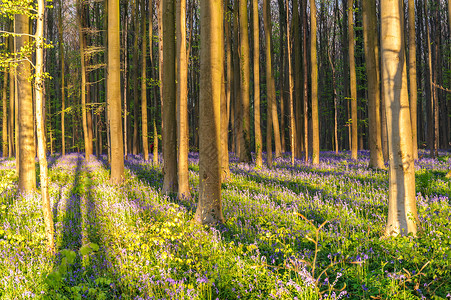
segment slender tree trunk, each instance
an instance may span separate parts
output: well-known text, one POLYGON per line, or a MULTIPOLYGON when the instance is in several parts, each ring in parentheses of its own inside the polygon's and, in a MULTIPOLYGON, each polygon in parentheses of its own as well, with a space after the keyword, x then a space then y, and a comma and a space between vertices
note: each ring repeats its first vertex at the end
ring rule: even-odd
MULTIPOLYGON (((20 110, 16 110, 18 113, 18 144, 16 156, 18 159, 18 172, 19 176, 18 189, 20 193, 28 193, 36 189, 35 166, 34 128, 33 115, 33 105, 32 88, 29 79, 31 74, 30 63, 27 59, 17 64, 17 82, 16 97, 20 110)), ((15 49, 17 50, 27 45, 29 41, 29 17, 26 15, 15 15, 14 24, 15 32, 22 35, 15 37, 15 49)))
POLYGON ((124 178, 124 154, 122 130, 121 102, 120 77, 120 37, 119 30, 120 26, 119 5, 120 0, 108 0, 108 72, 107 87, 108 93, 109 121, 111 140, 111 176, 110 181, 114 184, 118 184, 122 182, 124 178))
POLYGON ((123 121, 124 131, 124 150, 125 158, 128 159, 128 155, 130 151, 129 142, 129 130, 130 126, 129 114, 128 91, 129 91, 128 70, 128 21, 127 6, 127 2, 124 2, 125 6, 124 27, 123 39, 124 55, 123 80, 124 84, 123 91, 123 97, 124 117, 123 121))
POLYGON ((38 0, 38 8, 36 34, 36 66, 35 87, 36 109, 37 132, 38 138, 38 152, 40 168, 40 173, 41 199, 45 228, 45 233, 47 241, 47 250, 52 253, 55 251, 54 238, 54 231, 53 216, 50 203, 49 190, 49 183, 46 152, 45 133, 43 111, 44 92, 43 90, 44 84, 43 80, 44 76, 44 32, 43 28, 44 22, 45 0, 38 0))
POLYGON ((92 140, 90 139, 88 121, 87 119, 91 116, 87 113, 86 98, 87 94, 86 73, 86 64, 87 62, 85 53, 86 45, 86 40, 85 35, 83 31, 85 27, 85 20, 84 5, 82 1, 78 0, 78 11, 79 33, 80 54, 81 60, 81 89, 82 123, 84 136, 85 152, 85 159, 88 161, 93 153, 92 140))
POLYGON ((403 10, 401 1, 381 0, 381 41, 383 69, 382 77, 384 84, 384 91, 386 102, 387 125, 388 129, 390 161, 389 182, 389 208, 385 235, 416 234, 418 221, 415 196, 415 173, 412 143, 412 136, 409 103, 407 88, 407 77, 403 33, 403 10))
POLYGON ((223 13, 222 9, 223 3, 219 0, 201 0, 201 44, 200 87, 200 109, 199 130, 200 138, 199 161, 199 174, 200 178, 199 197, 199 202, 194 219, 199 223, 206 224, 224 223, 224 219, 222 213, 221 190, 220 125, 220 109, 221 87, 223 79, 223 60, 224 56, 223 37, 223 13))
POLYGON ((416 62, 416 41, 415 34, 416 36, 415 23, 415 11, 414 0, 408 0, 408 16, 409 28, 408 32, 409 42, 409 67, 410 99, 410 106, 412 127, 412 131, 413 149, 414 159, 418 159, 418 155, 417 120, 417 85, 416 62))
POLYGON ((188 65, 186 43, 186 0, 176 0, 176 25, 177 59, 177 109, 178 151, 178 168, 177 172, 178 178, 178 198, 190 198, 189 176, 188 167, 189 136, 188 125, 188 96, 187 92, 188 65))
MULTIPOLYGON (((158 89, 156 84, 154 88, 153 100, 154 106, 152 110, 153 128, 153 158, 152 162, 154 166, 158 166, 158 134, 156 122, 157 111, 158 105, 157 99, 157 95, 158 89)), ((149 0, 149 32, 150 54, 151 74, 153 78, 157 78, 157 76, 153 76, 154 74, 153 70, 155 69, 155 64, 153 58, 153 11, 154 13, 153 5, 153 1, 149 0)))
MULTIPOLYGON (((15 69, 12 65, 9 69, 9 113, 8 128, 9 136, 8 147, 9 157, 17 156, 16 150, 15 135, 15 76, 15 69)), ((8 39, 8 47, 10 52, 13 53, 14 51, 14 37, 10 36, 8 39)), ((13 20, 10 23, 10 31, 12 32, 14 31, 13 20)), ((18 168, 17 160, 16 162, 16 168, 18 168)))
POLYGON ((350 72, 351 108, 351 156, 353 159, 357 159, 358 141, 358 136, 357 113, 357 84, 356 79, 355 56, 355 52, 354 48, 355 43, 354 38, 354 24, 353 17, 354 13, 353 6, 354 0, 348 0, 348 51, 350 72))
POLYGON ((139 152, 138 129, 139 123, 139 119, 138 89, 138 75, 139 71, 138 62, 138 40, 140 35, 138 21, 139 13, 138 15, 137 0, 133 0, 132 12, 134 41, 133 44, 133 129, 132 152, 136 156, 139 152))
POLYGON ((308 32, 307 23, 307 0, 301 0, 302 9, 303 17, 303 24, 302 28, 303 32, 303 42, 302 46, 304 55, 303 56, 303 93, 304 125, 304 159, 305 163, 308 163, 309 155, 309 128, 308 105, 308 59, 307 52, 308 54, 307 42, 308 38, 307 36, 308 32))
POLYGON ((294 159, 296 154, 295 135, 296 133, 294 112, 293 91, 293 85, 294 87, 293 79, 292 62, 291 55, 292 51, 290 43, 291 41, 290 37, 289 14, 289 5, 287 0, 286 5, 286 14, 287 34, 286 32, 287 38, 287 51, 288 73, 288 77, 289 85, 288 83, 289 91, 289 117, 290 121, 289 130, 290 140, 291 160, 291 164, 294 165, 294 159))
POLYGON ((385 169, 382 148, 381 133, 380 110, 380 85, 378 56, 377 37, 377 24, 376 7, 374 1, 368 0, 363 0, 363 16, 364 38, 364 47, 366 62, 368 82, 368 88, 369 132, 370 136, 369 137, 370 158, 369 167, 380 169, 385 169))
POLYGON ((60 52, 61 72, 61 106, 62 104, 61 113, 61 126, 62 148, 62 155, 64 156, 66 152, 65 141, 65 100, 66 102, 65 95, 65 57, 63 41, 63 24, 62 17, 63 1, 61 0, 59 1, 58 18, 59 48, 60 52))
MULTIPOLYGON (((233 127, 233 118, 235 117, 230 118, 231 105, 231 101, 233 89, 233 76, 232 53, 230 21, 225 17, 225 36, 227 56, 226 59, 227 72, 226 89, 226 100, 221 102, 221 140, 222 172, 222 182, 228 181, 230 177, 229 158, 228 138, 229 126, 229 120, 232 119, 232 129, 233 127)), ((227 11, 228 0, 224 2, 224 11, 226 17, 227 11)))
POLYGON ((141 20, 142 30, 141 34, 142 38, 142 58, 141 81, 141 101, 142 133, 142 144, 144 160, 148 162, 149 156, 148 129, 147 103, 147 74, 146 76, 147 68, 147 47, 146 24, 146 11, 145 0, 141 0, 141 5, 142 11, 141 20))
POLYGON ((240 94, 241 106, 241 129, 240 149, 241 147, 240 156, 240 160, 247 163, 251 161, 250 140, 250 105, 249 101, 250 93, 250 60, 249 39, 248 24, 249 26, 248 17, 247 0, 239 0, 239 14, 240 36, 240 62, 241 84, 240 94))
POLYGON ((162 13, 163 27, 163 71, 163 91, 162 98, 164 104, 163 113, 163 146, 164 172, 163 193, 173 193, 177 192, 177 147, 176 106, 175 66, 176 62, 175 48, 175 3, 171 0, 162 0, 163 9, 162 13))
POLYGON ((254 119, 255 141, 255 149, 256 161, 255 163, 257 168, 262 168, 262 140, 260 122, 260 68, 259 59, 260 55, 259 44, 259 25, 258 4, 258 0, 253 0, 253 38, 254 42, 253 49, 254 79, 254 119))
POLYGON ((301 158, 304 145, 304 141, 302 137, 303 130, 302 113, 302 104, 301 97, 303 93, 302 78, 302 65, 301 60, 302 56, 301 49, 301 29, 299 13, 299 7, 298 0, 293 0, 293 13, 292 17, 293 19, 294 35, 293 39, 294 63, 294 86, 295 94, 294 92, 296 111, 296 134, 295 138, 296 144, 296 151, 295 155, 299 160, 301 158))
POLYGON ((240 157, 243 150, 240 146, 241 145, 242 125, 241 92, 241 77, 242 75, 240 71, 240 57, 241 57, 239 45, 239 15, 238 17, 239 2, 240 1, 236 0, 234 6, 233 18, 234 20, 233 32, 234 48, 234 55, 233 59, 234 67, 234 104, 235 126, 233 127, 234 135, 235 155, 240 157))
POLYGON ((6 158, 9 154, 8 149, 8 125, 7 118, 8 120, 7 103, 7 95, 8 77, 8 73, 4 72, 3 80, 2 95, 2 156, 6 158))
POLYGON ((319 142, 319 128, 318 105, 318 70, 317 55, 316 38, 317 34, 316 13, 316 7, 315 0, 310 0, 310 8, 311 16, 310 14, 311 26, 310 51, 311 63, 311 96, 312 118, 312 164, 319 164, 320 147, 319 142))

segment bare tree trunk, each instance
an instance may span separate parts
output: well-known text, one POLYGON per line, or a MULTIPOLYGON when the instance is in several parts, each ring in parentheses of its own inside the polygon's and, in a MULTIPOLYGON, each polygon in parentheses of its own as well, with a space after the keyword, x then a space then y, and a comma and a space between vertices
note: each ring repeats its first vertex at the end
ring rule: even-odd
POLYGON ((234 47, 234 56, 233 58, 234 70, 234 116, 235 114, 234 121, 235 124, 233 128, 234 134, 235 156, 236 154, 239 158, 243 149, 239 146, 241 145, 242 125, 242 120, 241 113, 242 115, 241 103, 241 81, 240 62, 239 37, 239 22, 238 9, 239 1, 237 0, 234 5, 233 19, 234 19, 233 33, 234 47))
MULTIPOLYGON (((128 155, 130 150, 129 145, 129 124, 130 122, 128 117, 129 113, 128 93, 129 88, 128 75, 128 17, 127 10, 125 8, 123 41, 124 53, 123 81, 124 81, 123 93, 124 105, 123 103, 124 111, 123 125, 124 127, 124 150, 125 158, 128 159, 128 155)), ((127 6, 127 3, 124 4, 127 6)))
MULTIPOLYGON (((232 51, 230 27, 230 20, 225 19, 225 36, 227 56, 226 61, 227 70, 226 87, 226 98, 221 103, 221 146, 222 166, 221 164, 222 172, 222 182, 228 181, 230 177, 229 158, 228 138, 229 126, 229 120, 232 119, 232 129, 233 127, 233 118, 235 117, 230 118, 231 104, 231 98, 233 83, 233 78, 232 51)), ((223 3, 224 5, 225 15, 227 15, 227 10, 228 0, 223 3)))
POLYGON ((311 59, 311 86, 312 128, 312 164, 318 164, 319 162, 320 149, 319 142, 319 127, 318 104, 318 70, 317 55, 316 38, 317 34, 316 13, 316 7, 315 0, 310 0, 310 8, 311 16, 310 14, 311 24, 310 53, 311 59))
POLYGON ((253 0, 253 37, 254 41, 253 50, 254 77, 254 119, 255 141, 255 149, 256 161, 255 163, 257 168, 262 168, 262 140, 260 124, 260 68, 259 59, 260 55, 259 44, 259 25, 258 4, 258 0, 253 0))
POLYGON ((138 62, 138 39, 140 34, 139 29, 138 20, 139 14, 138 16, 137 0, 133 0, 132 10, 133 28, 133 34, 134 38, 133 47, 133 104, 133 134, 132 151, 133 155, 137 155, 139 152, 138 129, 139 124, 138 119, 139 121, 138 112, 139 114, 138 106, 139 108, 138 99, 138 75, 139 71, 138 62))
POLYGON ((351 120, 352 118, 351 127, 351 156, 353 159, 357 159, 358 141, 358 136, 357 113, 357 92, 356 71, 355 67, 354 34, 354 25, 353 16, 354 12, 353 7, 354 0, 348 0, 348 46, 350 74, 351 106, 351 120))
POLYGON ((308 54, 307 42, 308 38, 307 37, 308 30, 307 26, 307 0, 301 0, 303 19, 303 27, 302 25, 303 33, 303 42, 302 46, 304 55, 303 56, 303 94, 304 124, 304 155, 305 153, 304 160, 307 164, 309 157, 309 129, 308 106, 308 61, 307 52, 308 54))
POLYGON ((65 57, 63 41, 63 24, 62 17, 63 1, 61 0, 59 1, 58 16, 58 30, 59 38, 60 42, 58 43, 60 52, 61 72, 61 106, 62 104, 61 113, 61 128, 62 148, 62 152, 63 157, 66 153, 65 142, 65 84, 65 57))
POLYGON ((142 38, 142 53, 141 86, 141 100, 142 134, 142 144, 144 160, 148 162, 149 156, 148 129, 147 104, 147 74, 146 76, 147 68, 147 47, 146 24, 146 11, 145 0, 141 0, 141 7, 142 11, 141 20, 142 30, 141 34, 142 38))
POLYGON ((177 146, 176 109, 175 65, 176 63, 175 46, 175 3, 171 0, 163 0, 162 4, 163 24, 163 63, 162 67, 164 67, 163 74, 163 90, 162 99, 164 104, 163 113, 163 146, 164 172, 163 193, 173 193, 177 192, 177 154, 176 150, 177 146))
POLYGON ((107 87, 108 93, 109 121, 111 140, 111 176, 110 181, 114 184, 118 184, 122 182, 124 178, 124 154, 122 128, 121 103, 120 76, 120 37, 119 30, 120 26, 119 5, 120 0, 108 0, 108 72, 107 87))
POLYGON ((47 241, 47 251, 52 253, 55 251, 54 238, 54 231, 53 216, 50 204, 49 189, 49 182, 47 164, 46 151, 43 106, 44 94, 43 90, 44 84, 43 80, 44 76, 43 72, 44 68, 44 32, 43 28, 44 22, 45 0, 38 0, 38 8, 36 34, 36 68, 35 85, 36 107, 37 134, 38 136, 38 151, 40 170, 41 199, 45 228, 45 233, 47 241))
POLYGON ((294 63, 294 87, 295 93, 294 93, 296 109, 296 134, 295 138, 296 146, 296 151, 295 155, 300 160, 304 146, 304 141, 302 137, 303 130, 302 113, 302 104, 301 97, 303 93, 302 78, 302 65, 301 60, 302 56, 301 51, 301 28, 300 21, 298 0, 293 0, 293 19, 294 35, 293 39, 294 63))
POLYGON ((376 7, 374 1, 368 0, 363 0, 363 16, 364 38, 364 48, 366 61, 368 81, 368 88, 369 134, 370 160, 369 167, 380 169, 385 169, 382 148, 381 133, 380 110, 380 83, 378 58, 377 35, 377 24, 376 7))
MULTIPOLYGON (((17 103, 21 110, 16 110, 18 113, 18 145, 17 150, 19 177, 18 188, 19 192, 28 193, 36 189, 35 166, 34 128, 34 125, 30 120, 34 120, 33 115, 33 105, 32 88, 29 80, 31 73, 29 60, 24 60, 17 65, 17 103)), ((14 22, 15 32, 22 35, 15 37, 15 49, 17 50, 27 45, 29 41, 29 17, 26 15, 16 14, 14 22)))
POLYGON ((413 151, 414 159, 418 159, 418 155, 417 120, 417 85, 416 62, 416 41, 415 34, 416 36, 415 23, 415 11, 414 0, 408 0, 408 15, 409 29, 408 33, 409 41, 409 67, 410 99, 410 105, 411 115, 412 129, 413 151))
POLYGON ((286 33, 287 37, 287 60, 288 64, 289 98, 289 117, 290 121, 289 130, 290 140, 291 160, 291 164, 294 165, 294 159, 296 154, 295 135, 296 130, 295 125, 294 109, 293 94, 293 85, 294 85, 293 81, 292 62, 291 55, 292 51, 290 43, 291 41, 290 37, 289 14, 289 6, 287 0, 286 5, 286 19, 287 29, 286 33))
POLYGON ((186 43, 186 0, 176 0, 176 24, 177 58, 177 113, 178 147, 178 174, 178 198, 190 198, 189 176, 188 167, 189 136, 188 125, 188 98, 187 91, 188 65, 186 43))
POLYGON ((247 0, 239 0, 239 13, 240 35, 240 62, 241 84, 240 94, 241 106, 241 129, 240 161, 248 163, 251 161, 250 141, 250 105, 249 101, 250 93, 250 53, 249 48, 248 17, 247 0))
POLYGON ((220 143, 220 109, 221 87, 223 79, 223 60, 224 56, 223 21, 222 1, 216 0, 201 0, 201 53, 200 57, 201 61, 200 78, 200 109, 199 130, 200 137, 199 162, 199 174, 200 178, 199 195, 199 203, 196 211, 195 218, 196 222, 203 224, 207 224, 224 223, 224 218, 222 214, 221 189, 221 166, 220 143))
POLYGON ((381 0, 381 41, 383 69, 382 77, 384 84, 384 89, 388 129, 390 161, 389 182, 389 207, 387 223, 385 234, 389 236, 409 233, 416 234, 418 221, 415 196, 415 171, 412 144, 410 112, 407 88, 407 80, 403 33, 403 10, 401 1, 381 0))
POLYGON ((267 119, 267 143, 266 147, 267 153, 267 164, 270 169, 272 166, 272 128, 274 128, 274 135, 276 151, 277 156, 277 149, 280 154, 280 134, 278 124, 275 90, 275 84, 272 65, 272 48, 271 41, 272 29, 270 5, 269 0, 263 0, 263 10, 265 34, 265 41, 266 73, 267 99, 267 110, 268 114, 267 119))
POLYGON ((8 77, 8 73, 4 72, 3 80, 2 95, 2 156, 7 158, 8 154, 8 125, 7 118, 8 120, 7 103, 7 91, 8 77))

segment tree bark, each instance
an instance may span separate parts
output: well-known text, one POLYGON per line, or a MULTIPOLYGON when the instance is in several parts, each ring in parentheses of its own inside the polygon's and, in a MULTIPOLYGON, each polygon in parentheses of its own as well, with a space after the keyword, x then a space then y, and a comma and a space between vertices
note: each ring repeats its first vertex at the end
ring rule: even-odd
POLYGON ((380 169, 385 169, 384 160, 382 150, 381 131, 380 108, 380 82, 379 71, 377 37, 377 24, 376 7, 374 1, 368 0, 363 0, 363 18, 364 40, 364 47, 366 62, 366 66, 368 82, 368 96, 369 140, 370 156, 369 167, 380 169))
POLYGON ((199 194, 199 203, 196 211, 195 218, 196 222, 203 224, 209 224, 224 223, 224 218, 222 214, 221 189, 220 126, 220 109, 221 87, 223 79, 223 64, 224 52, 222 8, 223 4, 221 0, 201 0, 201 34, 200 47, 201 51, 200 78, 200 109, 199 130, 200 138, 199 161, 199 175, 200 179, 199 194))
POLYGON ((108 71, 107 88, 108 92, 109 120, 111 143, 111 176, 110 181, 114 184, 118 184, 122 182, 124 178, 124 154, 122 129, 121 102, 120 79, 120 39, 119 30, 120 26, 119 7, 119 0, 108 0, 108 71))
POLYGON ((187 91, 188 65, 186 43, 186 0, 177 0, 176 3, 176 25, 177 59, 177 85, 176 89, 177 93, 177 113, 178 147, 178 174, 178 198, 190 198, 188 163, 189 140, 188 131, 188 98, 187 91))
POLYGON ((66 152, 65 141, 65 84, 65 57, 63 41, 63 24, 62 17, 63 1, 61 0, 59 1, 58 18, 58 22, 59 44, 60 55, 61 71, 61 106, 62 104, 61 113, 61 127, 62 149, 62 155, 64 156, 66 152))
POLYGON ((147 46, 146 23, 146 11, 145 0, 141 0, 141 6, 142 12, 141 19, 142 33, 141 31, 142 41, 142 64, 141 75, 141 114, 142 122, 141 126, 142 130, 142 140, 143 156, 145 161, 148 161, 149 157, 148 129, 147 101, 147 74, 146 76, 147 68, 147 46))
POLYGON ((44 71, 44 32, 43 28, 44 22, 45 0, 38 0, 37 24, 36 31, 36 67, 35 86, 36 112, 36 117, 38 141, 38 153, 40 168, 41 199, 45 228, 45 233, 47 241, 47 251, 52 253, 55 251, 54 238, 54 231, 53 216, 50 203, 49 190, 49 182, 47 164, 44 119, 43 115, 44 87, 44 71))
POLYGON ((301 30, 299 10, 298 0, 293 0, 293 13, 292 13, 294 32, 293 42, 294 60, 294 100, 296 108, 296 134, 295 138, 296 144, 296 152, 295 154, 298 159, 301 159, 303 147, 304 147, 304 141, 302 137, 303 130, 302 113, 302 97, 303 92, 302 79, 303 79, 301 58, 302 58, 301 47, 301 30))
POLYGON ((319 142, 319 130, 318 107, 318 70, 317 55, 316 38, 317 34, 316 13, 316 7, 315 0, 310 0, 310 8, 311 16, 310 14, 311 26, 310 51, 311 63, 311 96, 312 118, 312 164, 318 164, 319 162, 320 149, 319 142))
POLYGON ((254 42, 253 47, 253 53, 254 75, 254 119, 255 141, 255 153, 256 159, 255 164, 257 168, 261 168, 263 163, 262 158, 262 140, 260 122, 260 67, 259 60, 260 54, 259 45, 259 25, 258 4, 258 0, 253 0, 253 38, 254 42))
MULTIPOLYGON (((17 95, 17 103, 21 110, 16 110, 18 113, 18 143, 16 157, 18 157, 18 172, 19 176, 18 189, 20 193, 28 193, 36 189, 35 164, 34 125, 33 110, 33 105, 32 88, 29 79, 31 75, 30 62, 26 59, 17 64, 17 87, 16 91, 17 95)), ((15 37, 15 49, 17 51, 29 43, 29 16, 19 14, 15 16, 14 23, 15 32, 22 35, 15 37)))
POLYGON ((418 159, 418 155, 417 120, 417 85, 416 62, 416 41, 415 34, 416 36, 415 23, 415 11, 414 0, 408 0, 408 16, 409 28, 408 32, 409 42, 409 76, 410 98, 410 106, 412 127, 412 131, 413 151, 414 159, 418 159))
POLYGON ((304 159, 305 163, 308 163, 309 155, 309 128, 308 105, 308 54, 307 56, 308 51, 307 44, 308 38, 307 36, 308 32, 307 17, 308 19, 307 12, 307 0, 301 0, 301 8, 303 16, 303 23, 302 27, 303 33, 303 42, 302 46, 304 55, 303 56, 303 101, 304 119, 303 117, 304 125, 304 159))
POLYGON ((354 25, 353 16, 354 12, 353 7, 354 0, 348 0, 348 6, 347 4, 348 14, 348 52, 350 73, 351 109, 351 155, 352 159, 357 159, 358 141, 358 135, 357 112, 357 86, 356 77, 355 60, 355 56, 354 25))
MULTIPOLYGON (((232 129, 233 127, 233 115, 231 118, 231 103, 233 88, 233 74, 232 53, 231 26, 231 20, 225 19, 225 36, 227 56, 226 59, 227 72, 226 85, 226 100, 221 102, 221 141, 222 171, 222 182, 228 181, 230 177, 229 158, 228 138, 229 126, 229 120, 232 121, 232 129)), ((224 2, 224 15, 227 15, 227 10, 228 0, 224 2)))
MULTIPOLYGON (((139 30, 138 19, 139 15, 137 5, 138 7, 137 0, 133 0, 132 10, 133 28, 133 34, 134 38, 133 43, 133 96, 133 128, 132 151, 133 155, 137 155, 139 152, 138 129, 139 125, 139 115, 138 92, 138 78, 139 72, 138 61, 138 39, 140 34, 139 30)), ((127 47, 127 45, 124 46, 127 47)))
POLYGON ((8 157, 9 153, 8 152, 8 126, 7 97, 8 76, 8 72, 4 72, 3 80, 2 93, 2 156, 4 157, 8 157))
POLYGON ((162 79, 163 89, 162 100, 164 104, 163 111, 163 146, 164 172, 163 193, 173 193, 177 192, 177 147, 176 108, 176 98, 175 73, 176 57, 175 52, 176 48, 175 41, 175 3, 171 0, 162 0, 163 42, 163 68, 163 81, 162 79))
POLYGON ((294 112, 293 91, 293 84, 294 86, 293 79, 292 62, 291 55, 292 51, 290 43, 291 43, 290 35, 289 16, 289 5, 287 0, 286 5, 286 18, 287 30, 286 34, 287 38, 286 39, 287 51, 288 73, 289 102, 288 100, 289 108, 289 117, 290 121, 289 130, 290 141, 291 159, 291 164, 294 165, 294 159, 296 154, 295 135, 296 133, 294 112))
POLYGON ((387 236, 412 233, 416 235, 418 221, 415 196, 415 173, 412 143, 412 135, 408 94, 407 89, 407 77, 403 33, 403 10, 401 1, 381 0, 381 43, 383 68, 382 79, 384 83, 384 90, 388 130, 390 166, 389 177, 389 207, 387 223, 385 232, 387 236))
POLYGON ((240 149, 241 147, 240 156, 240 160, 247 163, 251 161, 250 140, 250 105, 249 101, 250 93, 250 61, 249 38, 248 26, 249 24, 248 19, 247 0, 239 0, 239 14, 240 36, 240 62, 241 84, 240 94, 241 106, 241 130, 240 149))

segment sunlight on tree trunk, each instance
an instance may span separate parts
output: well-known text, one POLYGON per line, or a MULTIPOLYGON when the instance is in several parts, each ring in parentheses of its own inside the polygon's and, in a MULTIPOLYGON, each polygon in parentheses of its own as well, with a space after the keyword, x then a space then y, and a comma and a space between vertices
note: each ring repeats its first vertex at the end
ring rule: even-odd
POLYGON ((262 140, 260 124, 260 66, 259 61, 260 57, 259 42, 259 23, 258 4, 258 0, 253 0, 252 6, 253 12, 253 38, 254 42, 253 49, 254 80, 254 119, 255 141, 255 151, 256 159, 255 164, 257 168, 262 168, 262 140))
POLYGON ((7 72, 3 72, 3 76, 2 95, 2 156, 4 157, 8 157, 8 130, 7 119, 8 115, 7 108, 7 90, 8 78, 8 74, 7 72))
POLYGON ((200 47, 201 51, 200 60, 200 90, 199 149, 199 201, 195 216, 195 221, 202 224, 209 224, 224 223, 224 218, 222 214, 221 189, 221 169, 220 146, 220 109, 221 87, 223 79, 223 60, 224 56, 223 23, 223 12, 222 8, 223 4, 221 0, 201 0, 201 15, 200 19, 201 25, 201 34, 200 47))
POLYGON ((358 135, 357 112, 357 82, 356 77, 355 56, 355 52, 354 48, 355 43, 354 38, 354 23, 353 19, 354 11, 353 6, 354 0, 348 0, 348 6, 347 4, 348 14, 348 51, 350 73, 351 109, 351 156, 353 159, 357 159, 358 141, 358 135))
POLYGON ((142 30, 141 34, 142 38, 142 49, 141 80, 141 106, 142 128, 142 140, 143 156, 145 161, 148 161, 149 157, 148 131, 147 105, 147 74, 146 76, 147 68, 147 46, 146 23, 146 11, 145 0, 142 0, 141 3, 142 13, 141 20, 142 30))
POLYGON ((316 38, 317 34, 316 13, 316 7, 315 0, 310 0, 310 10, 311 14, 310 18, 311 22, 310 54, 311 59, 311 90, 312 124, 312 164, 319 164, 320 147, 319 142, 319 128, 318 105, 318 70, 317 55, 316 38))
POLYGON ((411 115, 412 129, 413 151, 414 159, 418 159, 418 153, 417 130, 417 93, 416 54, 416 43, 415 16, 415 11, 414 0, 408 0, 408 16, 409 28, 408 32, 409 44, 409 87, 410 105, 411 115))
POLYGON ((392 0, 381 0, 381 24, 382 76, 384 89, 387 120, 390 170, 389 171, 389 210, 385 234, 389 236, 409 233, 416 234, 418 222, 415 193, 415 173, 412 143, 412 135, 408 94, 407 89, 407 75, 405 57, 403 32, 403 17, 402 2, 399 0, 394 4, 392 0))

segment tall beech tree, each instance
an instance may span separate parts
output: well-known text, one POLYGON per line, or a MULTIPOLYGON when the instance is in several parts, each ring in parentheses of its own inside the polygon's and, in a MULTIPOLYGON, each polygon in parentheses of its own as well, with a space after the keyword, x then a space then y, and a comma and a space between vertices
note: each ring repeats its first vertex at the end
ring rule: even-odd
POLYGON ((418 149, 417 126, 417 77, 416 50, 416 42, 415 15, 415 11, 414 0, 408 0, 408 26, 409 54, 408 66, 409 70, 409 92, 411 117, 412 129, 412 135, 413 147, 414 159, 418 159, 418 149))
POLYGON ((320 147, 319 142, 319 127, 318 104, 318 73, 317 50, 317 28, 316 7, 315 0, 310 0, 310 20, 311 26, 310 49, 311 73, 311 102, 312 124, 312 164, 319 164, 320 147))
POLYGON ((108 98, 109 122, 111 141, 111 174, 110 181, 114 184, 118 184, 122 182, 124 178, 124 153, 122 127, 121 104, 120 73, 120 36, 119 32, 120 27, 119 0, 108 0, 108 75, 107 82, 108 98))
POLYGON ((176 89, 177 95, 177 111, 178 153, 177 151, 178 159, 178 168, 177 172, 178 178, 178 198, 190 198, 188 163, 189 140, 188 121, 188 87, 187 83, 188 77, 188 65, 186 43, 186 0, 176 0, 176 36, 177 58, 177 85, 176 89))
POLYGON ((8 144, 8 123, 7 98, 8 76, 8 72, 3 72, 2 96, 2 156, 4 157, 8 157, 9 153, 8 144))
POLYGON ((147 47, 146 24, 146 9, 145 0, 141 0, 141 26, 142 48, 142 52, 141 75, 141 116, 142 120, 141 124, 142 132, 142 141, 143 157, 146 162, 149 158, 148 128, 147 103, 147 47))
POLYGON ((385 231, 386 235, 395 235, 411 233, 415 235, 417 231, 418 220, 415 193, 415 173, 412 143, 412 134, 408 93, 407 88, 407 75, 404 45, 403 15, 402 0, 381 0, 381 42, 383 93, 384 93, 387 119, 389 154, 389 206, 387 223, 385 231))
POLYGON ((14 25, 15 33, 19 35, 15 37, 15 46, 16 52, 24 50, 23 53, 29 58, 20 61, 16 68, 17 104, 20 109, 15 109, 18 114, 18 132, 17 136, 18 142, 18 150, 16 154, 18 169, 19 180, 18 185, 18 190, 23 193, 28 193, 36 189, 35 159, 35 140, 34 129, 33 104, 32 87, 29 79, 31 75, 31 69, 30 62, 31 54, 27 53, 26 49, 29 45, 29 40, 30 20, 28 16, 24 14, 16 14, 14 20, 14 25))
POLYGON ((357 81, 356 77, 355 56, 354 26, 354 10, 353 8, 354 0, 347 0, 348 18, 348 46, 349 68, 350 75, 351 109, 351 156, 353 159, 357 159, 358 141, 357 105, 357 81))
POLYGON ((163 124, 163 146, 164 172, 163 193, 173 193, 177 192, 177 147, 176 108, 176 89, 175 82, 176 78, 175 71, 176 62, 175 27, 175 2, 171 0, 160 0, 162 3, 162 11, 163 53, 162 76, 162 80, 163 124))
POLYGON ((34 86, 35 90, 36 110, 36 127, 38 138, 38 149, 41 195, 41 199, 45 228, 45 233, 47 241, 47 250, 53 253, 55 250, 53 215, 50 203, 49 190, 49 183, 46 150, 45 136, 44 115, 43 107, 44 97, 44 23, 45 0, 38 0, 37 21, 36 32, 35 36, 36 40, 36 69, 34 86))
POLYGON ((255 151, 256 159, 255 163, 257 168, 262 167, 262 140, 260 124, 260 66, 259 62, 260 56, 259 29, 260 31, 259 25, 258 0, 253 0, 252 4, 253 30, 253 47, 254 87, 254 120, 255 142, 255 151))
POLYGON ((200 66, 200 108, 199 131, 199 203, 194 217, 197 223, 208 224, 224 223, 224 218, 222 212, 221 187, 220 129, 220 110, 221 88, 223 77, 223 59, 224 55, 223 26, 223 3, 219 0, 200 0, 201 26, 201 34, 200 45, 201 53, 200 57, 201 61, 200 66))
POLYGON ((379 63, 377 28, 376 6, 373 0, 363 0, 363 7, 364 47, 366 61, 368 81, 368 97, 369 123, 370 137, 369 135, 370 159, 369 166, 380 169, 384 169, 385 168, 382 150, 380 114, 380 86, 379 63))
POLYGON ((240 34, 239 38, 240 40, 240 64, 241 84, 240 89, 241 111, 241 122, 240 149, 241 147, 240 156, 240 160, 244 162, 250 162, 251 158, 250 139, 251 132, 250 131, 250 63, 249 37, 248 26, 249 26, 248 17, 248 0, 239 0, 239 18, 240 34))

